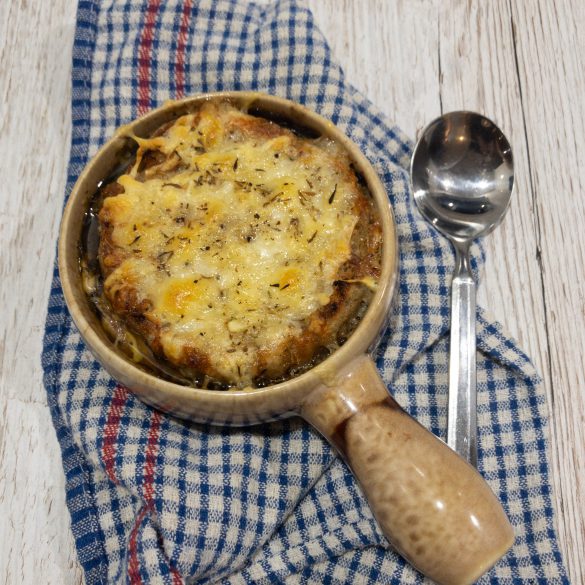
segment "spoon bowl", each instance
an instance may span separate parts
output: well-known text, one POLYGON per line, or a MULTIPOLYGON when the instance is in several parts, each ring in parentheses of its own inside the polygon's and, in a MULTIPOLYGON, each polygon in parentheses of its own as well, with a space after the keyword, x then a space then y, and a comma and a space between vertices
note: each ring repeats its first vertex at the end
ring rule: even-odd
POLYGON ((477 113, 465 111, 447 113, 431 122, 424 130, 414 150, 411 162, 411 180, 415 202, 423 217, 452 242, 456 252, 456 263, 451 289, 451 331, 447 441, 448 445, 473 464, 477 466, 476 379, 475 353, 476 349, 475 317, 476 307, 476 286, 470 265, 469 248, 474 239, 487 235, 499 225, 508 209, 513 189, 514 175, 512 151, 508 141, 502 132, 492 121, 477 113))
POLYGON ((462 111, 449 113, 433 121, 423 132, 412 157, 411 175, 415 201, 422 215, 447 237, 462 240, 475 239, 489 234, 502 220, 509 205, 514 179, 513 161, 511 148, 505 136, 495 124, 483 116, 472 112, 462 111))

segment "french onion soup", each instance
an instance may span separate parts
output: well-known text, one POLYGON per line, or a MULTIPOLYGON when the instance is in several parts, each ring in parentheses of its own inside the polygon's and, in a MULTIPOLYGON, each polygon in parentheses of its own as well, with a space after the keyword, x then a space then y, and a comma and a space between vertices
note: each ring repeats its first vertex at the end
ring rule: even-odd
POLYGON ((342 146, 325 137, 309 137, 298 129, 249 113, 226 100, 211 100, 162 127, 147 138, 129 135, 138 147, 130 160, 98 190, 86 217, 81 258, 84 286, 115 342, 121 344, 137 363, 179 383, 207 388, 240 388, 264 386, 290 378, 321 361, 348 338, 364 312, 380 277, 382 230, 372 199, 342 146))

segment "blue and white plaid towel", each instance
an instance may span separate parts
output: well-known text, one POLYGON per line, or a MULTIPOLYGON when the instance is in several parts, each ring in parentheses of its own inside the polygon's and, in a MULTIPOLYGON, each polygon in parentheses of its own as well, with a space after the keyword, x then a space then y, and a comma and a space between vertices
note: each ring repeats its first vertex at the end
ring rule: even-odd
MULTIPOLYGON (((88 352, 68 316, 56 271, 49 303, 43 362, 48 398, 62 452, 73 531, 87 583, 367 583, 422 583, 424 579, 389 549, 350 473, 318 434, 297 418, 247 429, 207 427, 180 421, 147 407, 112 380, 88 352)), ((310 13, 292 0, 282 0, 263 6, 241 0, 80 0, 73 60, 73 130, 68 192, 86 162, 118 126, 171 98, 223 89, 256 89, 298 100, 331 119, 360 146, 384 181, 397 219, 401 254, 400 297, 394 327, 383 341, 377 364, 391 391, 412 415, 443 437, 446 415, 448 300, 453 258, 449 244, 427 227, 414 210, 408 191, 407 165, 411 143, 361 95, 346 83, 310 13)), ((567 583, 554 533, 545 436, 545 398, 530 360, 480 311, 478 333, 479 467, 506 508, 518 534, 515 548, 480 582, 485 583, 567 583)), ((482 261, 481 250, 475 248, 476 266, 482 261)))

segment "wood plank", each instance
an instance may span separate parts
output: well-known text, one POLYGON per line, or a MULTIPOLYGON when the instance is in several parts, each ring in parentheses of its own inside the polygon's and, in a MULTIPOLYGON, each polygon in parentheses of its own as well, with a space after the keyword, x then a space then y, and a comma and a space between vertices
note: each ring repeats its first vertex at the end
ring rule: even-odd
POLYGON ((437 46, 439 42, 437 19, 439 1, 413 2, 406 0, 387 2, 383 0, 311 0, 306 3, 313 12, 316 22, 324 34, 338 62, 342 65, 348 81, 367 96, 383 112, 413 138, 429 122, 440 114, 440 79, 437 46))
POLYGON ((0 386, 6 396, 29 401, 44 401, 44 392, 39 364, 46 307, 64 191, 70 138, 70 55, 75 23, 75 2, 62 0, 57 3, 3 3, 7 14, 0 33, 0 61, 9 65, 2 68, 0 102, 7 115, 0 115, 0 146, 3 158, 3 176, 0 201, 0 249, 4 250, 0 258, 0 302, 3 335, 10 334, 10 342, 5 341, 0 350, 0 386), (30 42, 31 31, 35 31, 35 42, 30 42))
POLYGON ((579 157, 585 134, 585 110, 581 97, 585 89, 585 41, 582 32, 585 22, 585 8, 580 0, 555 3, 540 1, 528 4, 519 2, 511 3, 518 68, 530 164, 530 178, 535 208, 537 238, 550 358, 547 383, 551 391, 554 484, 560 516, 559 537, 564 544, 566 563, 573 583, 585 582, 585 437, 585 376, 583 370, 583 356, 585 352, 585 290, 583 286, 585 271, 585 244, 581 236, 585 217, 585 169, 579 157))
POLYGON ((0 145, 3 179, 0 186, 0 330, 0 548, 0 582, 5 583, 42 583, 64 585, 81 583, 83 579, 73 542, 68 511, 65 504, 64 478, 59 448, 46 402, 40 359, 45 315, 65 183, 70 131, 70 73, 71 49, 75 23, 76 0, 60 0, 56 2, 0 2, 0 145))
POLYGON ((82 583, 83 579, 69 525, 69 514, 65 502, 65 479, 62 471, 60 452, 48 409, 44 404, 0 397, 0 412, 3 420, 11 422, 5 428, 0 453, 0 506, 2 520, 0 524, 0 577, 5 584, 26 584, 41 583, 49 585, 73 585, 82 583))

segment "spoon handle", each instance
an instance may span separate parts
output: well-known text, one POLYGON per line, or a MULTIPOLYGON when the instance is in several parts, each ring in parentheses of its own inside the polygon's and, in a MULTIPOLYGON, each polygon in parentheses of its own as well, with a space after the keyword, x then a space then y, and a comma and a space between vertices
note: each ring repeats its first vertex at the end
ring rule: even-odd
POLYGON ((471 270, 468 243, 453 242, 456 252, 456 264, 451 287, 451 325, 449 379, 447 437, 447 442, 450 447, 474 466, 477 466, 477 425, 476 402, 476 286, 471 270))

